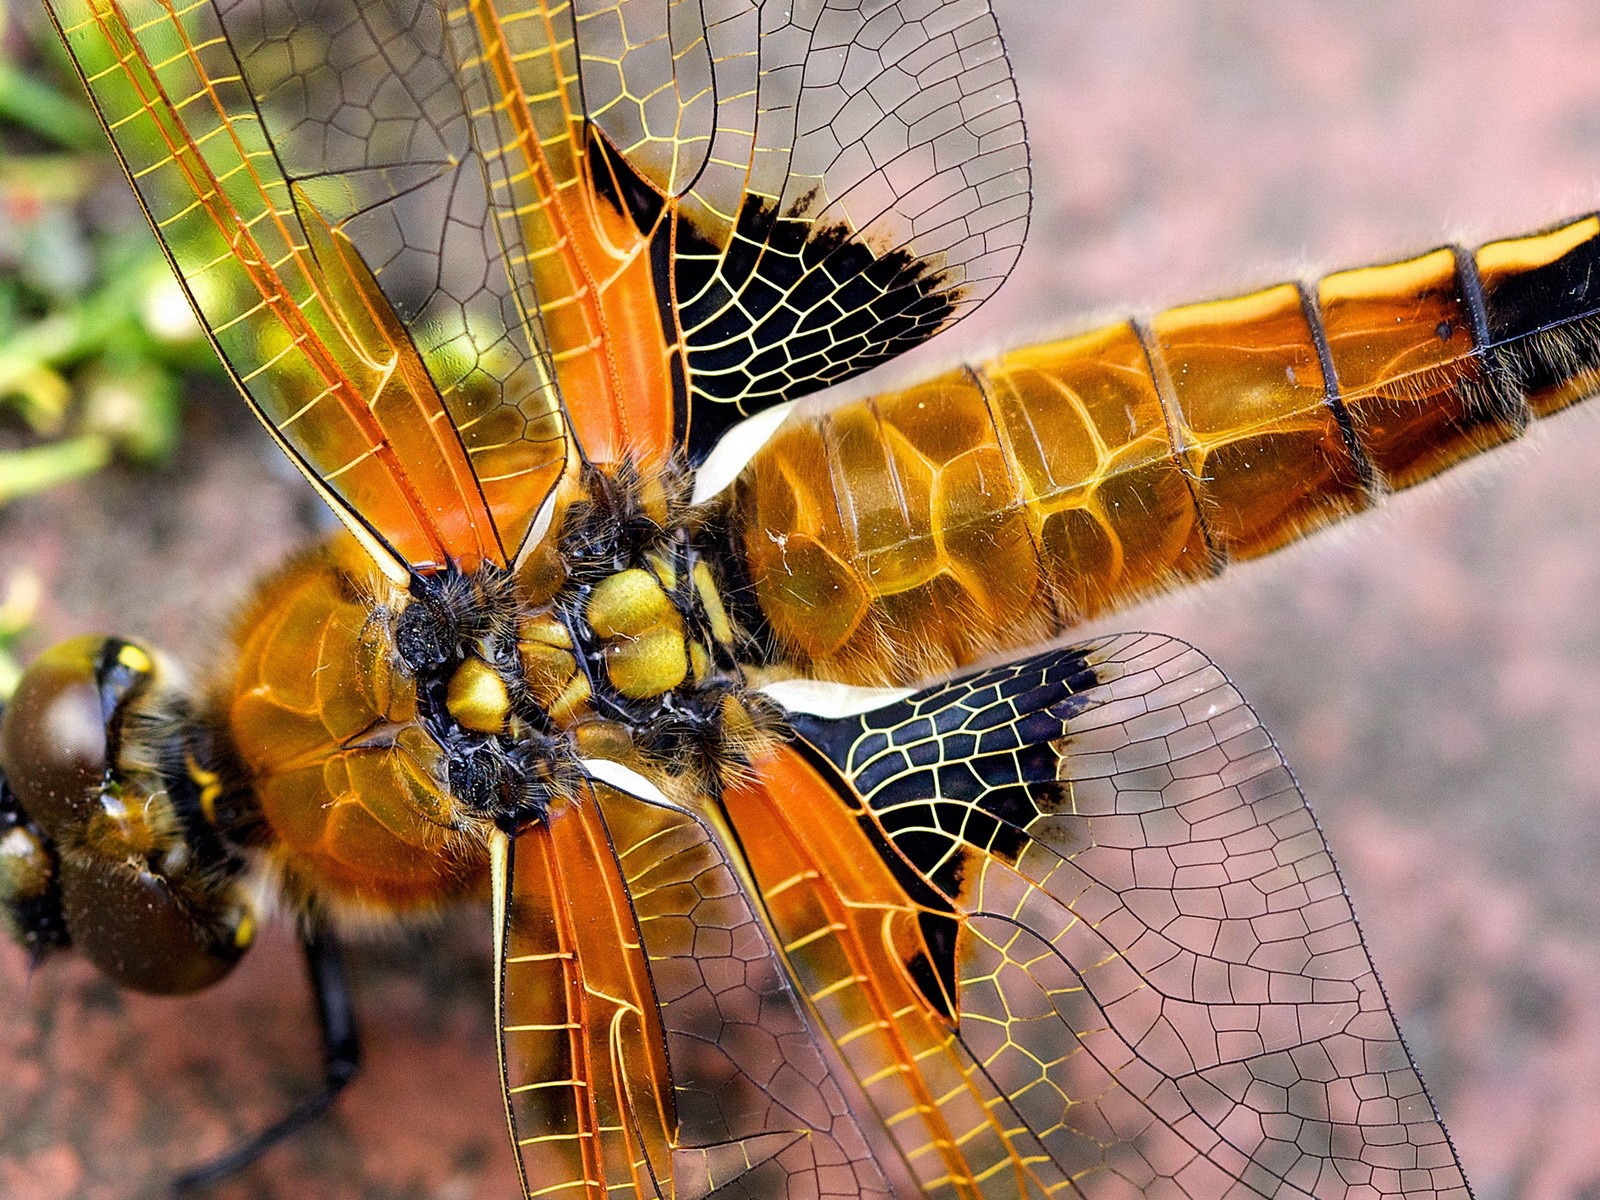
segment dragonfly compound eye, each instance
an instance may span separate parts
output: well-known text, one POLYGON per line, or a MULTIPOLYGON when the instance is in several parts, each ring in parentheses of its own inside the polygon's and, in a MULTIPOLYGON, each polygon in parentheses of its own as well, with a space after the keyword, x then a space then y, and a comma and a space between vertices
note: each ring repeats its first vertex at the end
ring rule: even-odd
POLYGON ((7 789, 0 799, 0 899, 16 937, 36 952, 72 944, 122 986, 155 993, 184 993, 206 986, 225 975, 252 941, 254 921, 236 882, 242 866, 211 825, 210 806, 216 797, 203 793, 189 748, 192 739, 184 704, 161 680, 161 670, 150 652, 119 639, 92 636, 73 639, 49 650, 26 669, 0 720, 0 759, 7 789))
POLYGON ((109 862, 70 856, 63 858, 61 880, 62 906, 74 942, 102 972, 123 986, 147 993, 178 995, 198 991, 220 980, 230 971, 253 941, 255 922, 246 905, 208 903, 206 894, 195 895, 183 884, 125 862, 109 862))
POLYGON ((56 645, 29 666, 6 708, 0 728, 0 757, 22 809, 54 839, 67 837, 94 819, 101 809, 99 795, 108 770, 107 716, 97 678, 98 664, 106 639, 88 635, 56 645))

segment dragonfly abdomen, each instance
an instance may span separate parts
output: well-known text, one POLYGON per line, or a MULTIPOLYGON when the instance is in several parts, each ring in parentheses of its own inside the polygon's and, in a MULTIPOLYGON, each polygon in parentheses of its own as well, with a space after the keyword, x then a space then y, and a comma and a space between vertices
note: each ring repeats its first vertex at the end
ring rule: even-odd
POLYGON ((814 669, 855 681, 909 679, 1035 642, 1151 594, 1265 554, 1506 440, 1600 387, 1600 218, 1591 217, 1536 235, 1330 274, 1313 285, 1283 284, 1241 297, 1186 306, 1001 356, 907 388, 790 421, 750 463, 738 484, 748 514, 742 545, 760 606, 782 650, 814 669))

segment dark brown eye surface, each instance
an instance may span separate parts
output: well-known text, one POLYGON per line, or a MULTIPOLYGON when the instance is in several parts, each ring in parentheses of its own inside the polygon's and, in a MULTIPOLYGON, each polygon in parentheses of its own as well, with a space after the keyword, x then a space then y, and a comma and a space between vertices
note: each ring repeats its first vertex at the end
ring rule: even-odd
POLYGON ((0 722, 0 759, 11 805, 9 834, 0 847, 0 893, 16 937, 30 947, 77 946, 112 980, 128 988, 159 994, 182 994, 202 989, 225 976, 252 942, 253 919, 235 884, 240 866, 209 829, 194 779, 158 764, 184 762, 190 737, 171 692, 157 682, 158 668, 148 651, 120 639, 88 635, 56 645, 27 668, 0 722))
POLYGON ((252 942, 253 923, 243 908, 230 913, 203 913, 181 898, 166 879, 124 863, 108 863, 68 858, 63 861, 61 875, 62 905, 74 944, 106 975, 123 986, 147 993, 177 995, 198 991, 220 980, 229 972, 252 942))
POLYGON ((99 790, 107 774, 108 739, 97 669, 107 639, 92 635, 65 641, 45 652, 25 671, 0 723, 0 760, 23 808, 54 839, 85 826, 100 809, 99 790))

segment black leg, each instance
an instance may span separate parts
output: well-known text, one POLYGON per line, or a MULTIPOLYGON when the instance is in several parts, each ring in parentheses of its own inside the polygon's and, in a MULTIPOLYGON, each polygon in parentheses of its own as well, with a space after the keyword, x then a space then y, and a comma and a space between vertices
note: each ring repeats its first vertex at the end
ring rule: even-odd
POLYGON ((361 1051, 349 979, 340 944, 328 930, 313 927, 301 938, 322 1037, 324 1077, 323 1087, 294 1106, 287 1114, 254 1136, 210 1162, 181 1174, 173 1182, 173 1195, 188 1196, 212 1186, 250 1165, 275 1145, 323 1115, 358 1071, 361 1051))

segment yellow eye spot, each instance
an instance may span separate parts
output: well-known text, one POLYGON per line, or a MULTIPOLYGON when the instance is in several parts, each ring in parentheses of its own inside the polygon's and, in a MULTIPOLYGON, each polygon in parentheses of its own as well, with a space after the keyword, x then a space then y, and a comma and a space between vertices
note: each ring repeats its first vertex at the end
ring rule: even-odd
POLYGON ((510 702, 505 683, 493 667, 477 658, 467 658, 452 675, 447 686, 446 708, 460 725, 473 731, 492 734, 502 732, 509 716, 510 702))
POLYGON ((253 914, 246 909, 241 914, 235 928, 233 940, 235 948, 243 950, 251 946, 255 938, 256 926, 253 914))
POLYGON ((601 638, 637 636, 676 617, 676 611, 667 595, 653 575, 642 569, 629 569, 607 578, 595 587, 588 600, 585 615, 595 634, 601 638))
POLYGON ((689 666, 685 642, 681 632, 671 628, 656 628, 633 640, 620 642, 606 649, 606 665, 611 682, 622 695, 635 699, 643 699, 659 695, 676 687, 686 679, 689 666))
POLYGON ((140 674, 149 674, 154 668, 154 664, 149 654, 139 647, 132 644, 123 644, 118 653, 117 658, 119 665, 140 674))

